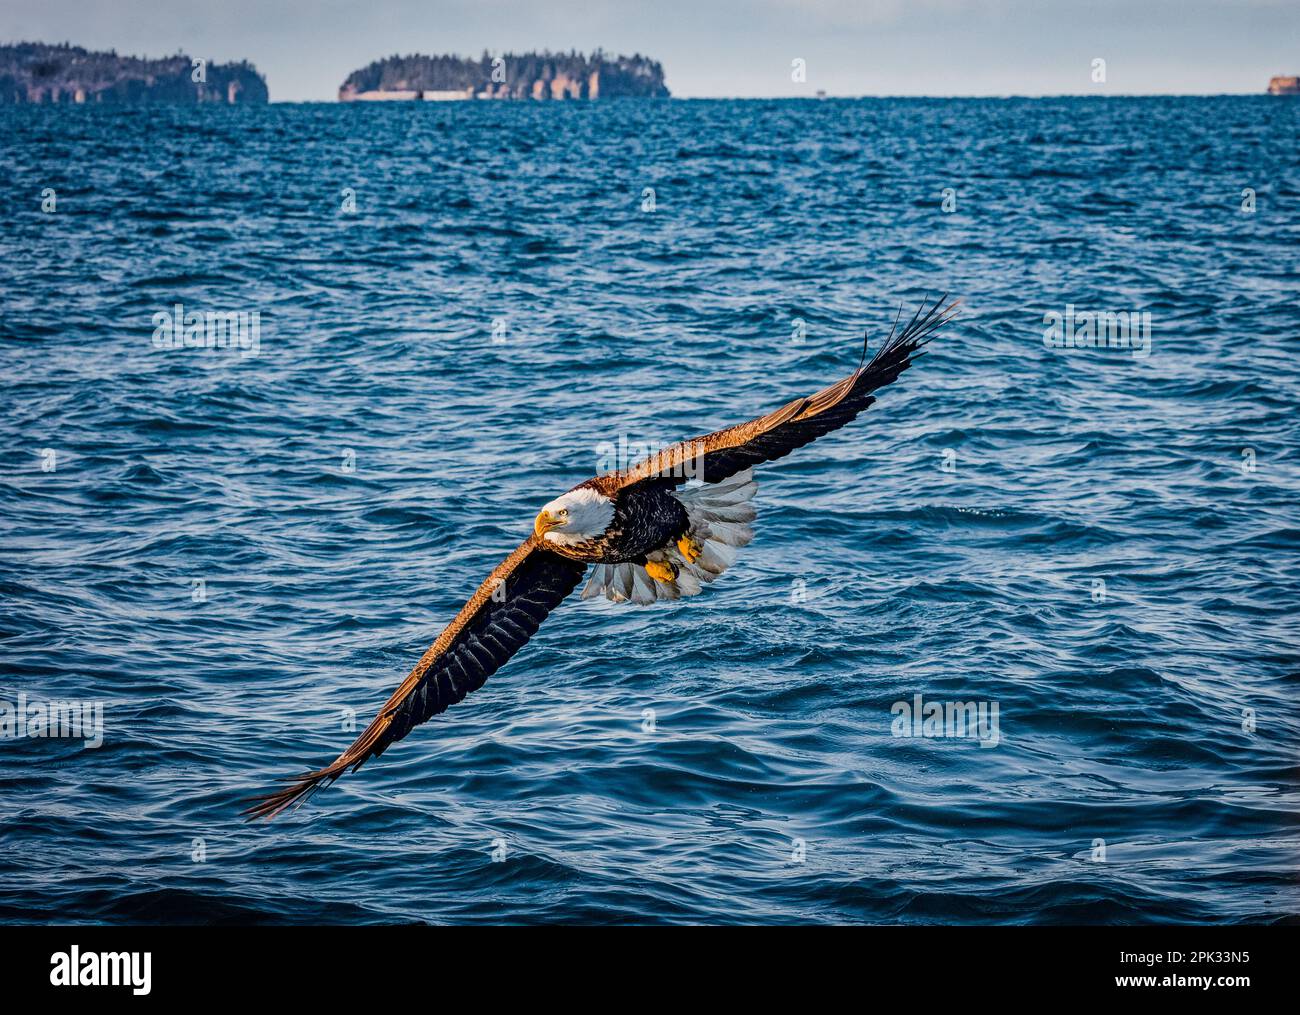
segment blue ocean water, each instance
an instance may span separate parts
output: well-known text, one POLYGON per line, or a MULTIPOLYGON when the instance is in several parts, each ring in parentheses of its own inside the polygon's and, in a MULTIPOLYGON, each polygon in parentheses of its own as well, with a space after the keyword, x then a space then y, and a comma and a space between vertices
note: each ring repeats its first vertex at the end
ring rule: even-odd
POLYGON ((270 106, 263 108, 0 108, 0 437, 0 701, 79 701, 103 707, 103 744, 33 736, 0 739, 0 919, 9 922, 730 922, 1013 923, 1270 922, 1297 916, 1300 554, 1300 306, 1300 103, 1242 98, 270 106), (965 312, 856 424, 760 471, 758 537, 700 598, 646 609, 571 598, 485 687, 301 809, 268 825, 240 821, 240 800, 341 751, 548 500, 617 458, 751 417, 841 377, 856 365, 864 330, 878 343, 898 310, 947 290, 965 312), (155 348, 155 315, 190 311, 258 314, 257 342, 226 350, 155 348), (1150 314, 1139 348, 1056 348, 1043 333, 1068 314, 1150 314), (982 736, 932 736, 900 718, 917 698, 985 707, 982 736))

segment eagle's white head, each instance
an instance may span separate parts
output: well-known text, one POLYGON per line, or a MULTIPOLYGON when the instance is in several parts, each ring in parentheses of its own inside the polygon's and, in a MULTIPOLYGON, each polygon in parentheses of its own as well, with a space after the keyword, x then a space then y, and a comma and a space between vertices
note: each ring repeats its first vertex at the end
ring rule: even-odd
POLYGON ((572 545, 596 539, 604 535, 614 516, 615 510, 611 499, 590 488, 579 487, 546 504, 535 520, 535 533, 542 539, 562 545, 572 545))

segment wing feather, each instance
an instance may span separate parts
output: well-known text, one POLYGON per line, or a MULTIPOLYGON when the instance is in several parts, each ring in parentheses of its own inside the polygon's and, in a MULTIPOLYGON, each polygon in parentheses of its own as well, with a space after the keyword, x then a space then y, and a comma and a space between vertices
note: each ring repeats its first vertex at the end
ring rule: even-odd
POLYGON ((459 701, 478 688, 531 638, 547 615, 578 585, 587 566, 547 550, 535 537, 530 537, 497 567, 435 641, 357 740, 329 766, 292 778, 286 787, 252 802, 244 813, 252 819, 273 817, 288 807, 298 805, 349 769, 353 771, 407 735, 415 727, 459 701))
POLYGON ((875 401, 872 392, 894 381, 918 356, 933 333, 954 317, 957 305, 943 298, 928 307, 924 301, 904 330, 890 336, 865 367, 809 397, 798 398, 767 415, 669 447, 622 472, 613 474, 609 485, 619 491, 640 482, 655 481, 679 485, 694 477, 715 484, 759 463, 779 459, 853 420, 875 401), (702 476, 693 466, 702 461, 702 476))

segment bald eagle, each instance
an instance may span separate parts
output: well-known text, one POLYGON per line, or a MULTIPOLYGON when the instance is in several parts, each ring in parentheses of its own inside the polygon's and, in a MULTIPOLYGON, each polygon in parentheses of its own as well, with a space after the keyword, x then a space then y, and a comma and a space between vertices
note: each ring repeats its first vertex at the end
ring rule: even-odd
POLYGON ((423 656, 355 742, 328 766, 289 779, 285 788, 254 800, 244 813, 251 819, 272 817, 306 799, 349 769, 353 771, 480 686, 528 641, 551 611, 576 588, 590 567, 595 567, 582 596, 642 604, 694 595, 724 572, 753 537, 754 465, 779 459, 850 422, 874 402, 873 392, 897 379, 937 330, 954 316, 956 303, 945 304, 946 297, 929 306, 924 302, 901 332, 896 325, 869 363, 811 397, 800 397, 767 415, 669 447, 629 468, 591 478, 545 505, 534 521, 533 532, 492 572, 423 656))

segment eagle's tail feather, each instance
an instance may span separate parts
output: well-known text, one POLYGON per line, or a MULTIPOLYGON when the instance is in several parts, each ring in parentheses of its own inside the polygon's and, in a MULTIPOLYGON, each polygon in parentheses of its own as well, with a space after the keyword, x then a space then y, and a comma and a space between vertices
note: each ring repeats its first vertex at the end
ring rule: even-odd
POLYGON ((754 533, 751 524, 757 516, 752 501, 757 488, 750 468, 718 483, 684 487, 674 493, 687 510, 690 527, 687 534, 696 541, 701 551, 693 562, 685 558, 676 544, 672 543, 648 555, 650 560, 669 563, 677 569, 676 579, 667 582, 654 580, 642 565, 630 563, 596 565, 581 598, 588 599, 602 595, 614 602, 630 602, 641 605, 699 594, 704 584, 709 584, 735 562, 738 549, 752 541, 754 533))

